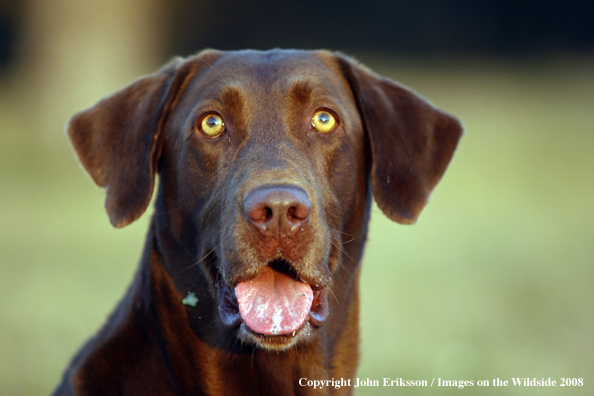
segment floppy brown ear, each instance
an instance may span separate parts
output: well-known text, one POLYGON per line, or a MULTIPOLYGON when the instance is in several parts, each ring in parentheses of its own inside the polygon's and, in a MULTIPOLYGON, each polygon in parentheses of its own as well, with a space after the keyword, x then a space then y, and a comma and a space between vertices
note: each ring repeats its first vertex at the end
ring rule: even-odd
POLYGON ((414 93, 388 79, 377 75, 366 68, 343 56, 338 56, 338 62, 351 88, 363 122, 371 150, 371 184, 375 200, 386 216, 395 221, 405 224, 413 224, 428 200, 430 193, 442 176, 452 157, 462 132, 461 124, 453 117, 437 109, 414 93))
POLYGON ((111 222, 116 227, 122 227, 137 219, 146 209, 150 201, 154 185, 155 169, 160 152, 160 133, 178 84, 174 84, 181 60, 174 60, 154 74, 141 78, 119 91, 101 100, 92 107, 73 116, 68 125, 67 132, 82 165, 98 185, 106 189, 105 207, 111 222))

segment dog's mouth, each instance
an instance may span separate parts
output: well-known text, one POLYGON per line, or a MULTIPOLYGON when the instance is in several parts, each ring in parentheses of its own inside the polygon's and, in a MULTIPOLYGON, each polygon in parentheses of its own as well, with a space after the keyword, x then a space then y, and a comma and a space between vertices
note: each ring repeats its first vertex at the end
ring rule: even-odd
POLYGON ((219 305, 219 314, 224 324, 228 326, 239 326, 239 337, 253 341, 264 348, 285 349, 310 336, 314 329, 322 325, 326 319, 328 312, 326 293, 326 289, 306 283, 299 279, 286 263, 279 261, 274 261, 265 266, 256 278, 240 282, 233 288, 220 277, 216 285, 219 305))

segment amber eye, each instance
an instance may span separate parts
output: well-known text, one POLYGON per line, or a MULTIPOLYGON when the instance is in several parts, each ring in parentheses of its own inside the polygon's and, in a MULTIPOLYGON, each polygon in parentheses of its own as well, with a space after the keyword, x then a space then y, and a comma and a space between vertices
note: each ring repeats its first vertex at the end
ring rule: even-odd
POLYGON ((337 126, 337 122, 334 116, 329 112, 324 110, 320 110, 315 113, 312 119, 312 125, 318 132, 326 134, 334 131, 337 126))
POLYGON ((201 131, 207 136, 213 138, 218 136, 222 134, 225 129, 225 125, 221 117, 215 114, 209 114, 202 119, 200 126, 201 131))

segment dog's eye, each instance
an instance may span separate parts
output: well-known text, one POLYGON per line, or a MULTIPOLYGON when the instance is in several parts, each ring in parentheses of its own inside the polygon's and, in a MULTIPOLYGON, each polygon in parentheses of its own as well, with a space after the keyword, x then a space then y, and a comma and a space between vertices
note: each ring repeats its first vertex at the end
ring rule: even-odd
POLYGON ((312 125, 318 132, 323 133, 329 133, 334 131, 337 126, 337 122, 334 116, 330 112, 323 110, 318 110, 314 115, 312 119, 312 125))
POLYGON ((221 117, 215 114, 209 114, 202 119, 200 126, 201 131, 207 136, 213 138, 218 136, 222 134, 225 129, 225 125, 221 117))

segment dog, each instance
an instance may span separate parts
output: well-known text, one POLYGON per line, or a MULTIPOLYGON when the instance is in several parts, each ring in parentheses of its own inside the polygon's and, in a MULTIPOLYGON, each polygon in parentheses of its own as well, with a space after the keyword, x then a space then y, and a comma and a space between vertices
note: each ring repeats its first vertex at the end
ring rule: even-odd
POLYGON ((279 50, 226 52, 208 49, 188 58, 176 58, 155 73, 139 79, 72 117, 66 130, 82 166, 106 193, 105 207, 113 227, 124 227, 146 212, 159 174, 154 212, 139 267, 131 286, 102 329, 76 354, 54 395, 295 395, 352 394, 352 386, 313 388, 307 381, 351 380, 356 372, 358 357, 359 275, 372 198, 387 217, 402 224, 414 223, 451 159, 463 130, 459 122, 401 85, 380 76, 343 54, 326 51, 279 50))

